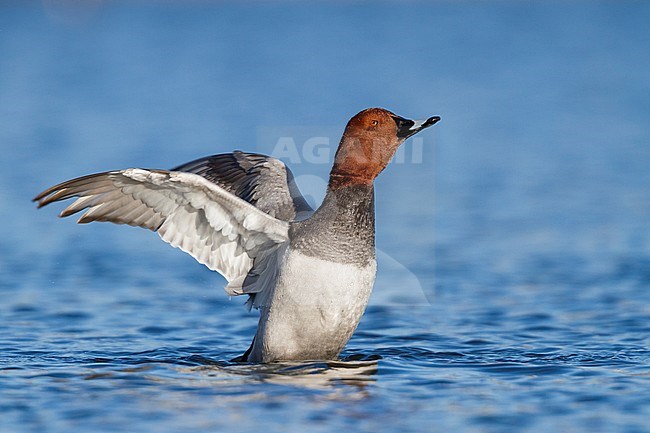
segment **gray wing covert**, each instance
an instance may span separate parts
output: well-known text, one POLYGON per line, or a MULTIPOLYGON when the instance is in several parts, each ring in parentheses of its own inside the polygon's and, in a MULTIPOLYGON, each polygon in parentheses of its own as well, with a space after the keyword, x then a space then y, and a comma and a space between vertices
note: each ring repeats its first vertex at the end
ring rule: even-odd
MULTIPOLYGON (((230 153, 219 154, 195 160, 177 167, 171 170, 197 174, 249 203, 273 217, 288 222, 308 218, 314 212, 302 195, 289 168, 281 160, 261 154, 238 151, 230 153)), ((288 245, 279 246, 256 258, 252 267, 244 278, 239 278, 229 284, 229 293, 250 295, 246 306, 258 308, 266 303, 270 294, 269 290, 277 277, 281 259, 288 245)))
POLYGON ((235 151, 231 153, 220 154, 198 159, 174 168, 172 171, 179 171, 197 174, 214 183, 253 205, 262 211, 280 220, 289 221, 307 218, 313 211, 302 195, 295 182, 293 174, 283 162, 275 158, 260 154, 235 151))

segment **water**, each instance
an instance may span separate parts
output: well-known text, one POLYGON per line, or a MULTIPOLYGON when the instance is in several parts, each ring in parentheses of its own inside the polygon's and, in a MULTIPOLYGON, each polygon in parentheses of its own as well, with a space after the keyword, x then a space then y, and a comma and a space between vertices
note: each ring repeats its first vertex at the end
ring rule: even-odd
POLYGON ((344 3, 305 6, 292 3, 89 3, 81 9, 63 1, 0 3, 0 219, 0 432, 136 431, 284 431, 650 432, 650 169, 650 98, 650 7, 644 2, 344 3), (99 224, 81 226, 54 218, 57 209, 36 210, 29 198, 53 183, 86 173, 133 166, 167 168, 203 155, 238 149, 284 154, 311 200, 318 201, 332 152, 345 121, 358 110, 378 104, 405 116, 442 115, 443 121, 406 146, 402 162, 391 165, 376 183, 380 271, 370 307, 339 362, 246 366, 228 362, 248 347, 257 317, 222 293, 223 280, 143 230, 99 224), (324 136, 311 151, 305 141, 324 136))

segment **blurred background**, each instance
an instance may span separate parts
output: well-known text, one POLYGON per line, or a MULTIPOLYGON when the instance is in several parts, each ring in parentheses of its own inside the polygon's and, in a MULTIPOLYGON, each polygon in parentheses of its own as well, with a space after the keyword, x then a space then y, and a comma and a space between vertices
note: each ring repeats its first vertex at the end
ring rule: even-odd
MULTIPOLYGON (((650 3, 641 1, 338 1, 334 2, 45 0, 41 1, 0 1, 0 188, 0 356, 13 373, 3 378, 11 402, 0 407, 8 431, 30 431, 140 427, 160 431, 156 416, 166 418, 167 426, 199 431, 204 426, 255 431, 254 416, 265 417, 270 427, 295 432, 308 423, 317 432, 349 427, 365 432, 402 422, 402 431, 503 431, 515 427, 538 431, 643 431, 647 428, 650 294, 650 3), (348 353, 381 354, 379 380, 352 410, 316 393, 236 384, 240 402, 256 401, 258 394, 280 401, 275 409, 245 408, 224 398, 222 382, 206 401, 182 395, 192 416, 180 414, 173 385, 150 395, 135 384, 128 397, 114 392, 123 382, 109 382, 103 408, 114 416, 108 425, 94 405, 65 395, 95 396, 79 379, 94 369, 89 359, 125 359, 124 364, 163 358, 170 363, 192 352, 222 361, 246 348, 257 319, 221 293, 222 279, 142 230, 99 224, 81 226, 54 218, 59 209, 36 210, 30 198, 55 183, 89 173, 131 167, 168 168, 202 156, 240 149, 282 156, 313 203, 320 201, 339 136, 350 116, 370 106, 381 106, 409 119, 440 115, 443 121, 406 143, 402 155, 377 179, 377 241, 381 264, 373 302, 348 353), (67 383, 52 391, 51 374, 70 374, 67 383), (241 416, 221 420, 210 410, 216 406, 241 416), (405 420, 394 405, 397 401, 411 412, 405 420), (143 361, 135 353, 163 349, 143 361), (502 364, 523 366, 521 370, 493 370, 502 364), (44 371, 45 379, 33 379, 34 371, 44 371), (300 399, 303 412, 290 409, 300 399)), ((183 382, 187 377, 163 368, 151 374, 183 382)), ((109 376, 125 366, 116 361, 107 367, 109 376)))

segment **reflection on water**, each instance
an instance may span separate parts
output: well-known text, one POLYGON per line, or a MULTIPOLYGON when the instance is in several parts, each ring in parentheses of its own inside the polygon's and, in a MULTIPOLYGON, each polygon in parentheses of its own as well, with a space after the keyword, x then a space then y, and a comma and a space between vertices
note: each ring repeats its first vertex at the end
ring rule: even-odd
MULTIPOLYGON (((357 393, 356 398, 362 398, 367 396, 363 389, 374 380, 378 370, 378 360, 363 360, 367 358, 378 358, 374 356, 351 356, 337 361, 285 362, 261 365, 218 361, 198 355, 193 355, 177 359, 155 359, 138 354, 131 357, 123 357, 115 360, 103 359, 92 359, 85 363, 85 367, 94 370, 90 373, 83 375, 83 380, 116 380, 130 378, 150 380, 158 383, 162 386, 174 386, 185 385, 200 386, 201 378, 206 379, 202 382, 204 386, 215 386, 222 382, 232 385, 236 381, 243 383, 267 383, 327 391, 337 391, 341 385, 352 386, 346 393, 346 398, 351 398, 353 393, 357 393), (181 376, 159 375, 161 369, 154 367, 158 364, 165 364, 178 371, 181 376)), ((73 374, 57 374, 56 377, 74 378, 73 374)))
MULTIPOLYGON (((303 362, 281 363, 262 365, 244 365, 240 364, 220 365, 213 363, 203 366, 191 368, 190 371, 211 376, 218 376, 223 374, 238 375, 250 380, 314 389, 327 390, 339 385, 349 385, 355 387, 359 392, 359 396, 368 396, 361 393, 368 384, 373 381, 378 369, 377 361, 321 361, 319 362, 303 362)), ((345 393, 349 397, 350 393, 345 393)))

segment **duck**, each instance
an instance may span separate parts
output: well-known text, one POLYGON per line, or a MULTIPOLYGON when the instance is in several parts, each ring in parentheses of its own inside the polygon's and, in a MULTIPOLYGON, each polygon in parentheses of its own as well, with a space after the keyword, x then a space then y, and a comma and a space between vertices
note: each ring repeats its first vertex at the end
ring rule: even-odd
POLYGON ((40 208, 51 203, 75 198, 58 216, 65 217, 84 211, 77 223, 106 222, 141 227, 157 233, 164 241, 188 254, 226 279, 225 292, 231 296, 248 295, 246 306, 260 311, 258 326, 249 348, 233 361, 251 363, 337 359, 356 329, 367 306, 376 276, 374 181, 387 166, 398 148, 406 139, 438 122, 439 115, 420 120, 407 119, 382 108, 368 108, 354 115, 346 126, 335 155, 325 196, 321 205, 315 211, 303 197, 290 169, 279 159, 262 154, 237 151, 204 157, 168 170, 133 168, 92 174, 66 181, 43 191, 33 199, 40 208))

